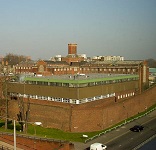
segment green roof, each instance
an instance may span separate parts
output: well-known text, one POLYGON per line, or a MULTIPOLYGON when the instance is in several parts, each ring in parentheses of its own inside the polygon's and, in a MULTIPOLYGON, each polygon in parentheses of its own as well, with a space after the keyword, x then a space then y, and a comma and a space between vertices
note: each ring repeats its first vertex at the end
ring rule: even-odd
POLYGON ((149 68, 149 72, 152 73, 156 73, 156 68, 149 68))
POLYGON ((87 79, 88 78, 82 79, 58 79, 54 78, 40 77, 25 77, 25 79, 23 80, 28 81, 35 81, 46 82, 50 82, 65 83, 76 83, 74 84, 84 83, 95 82, 106 81, 115 80, 122 79, 135 78, 140 76, 137 75, 122 75, 118 76, 110 76, 101 78, 97 78, 87 79))

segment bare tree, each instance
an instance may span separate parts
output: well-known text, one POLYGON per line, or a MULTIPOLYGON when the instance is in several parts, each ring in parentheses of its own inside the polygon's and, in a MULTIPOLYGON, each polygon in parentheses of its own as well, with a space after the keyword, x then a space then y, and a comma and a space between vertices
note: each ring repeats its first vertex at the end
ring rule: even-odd
POLYGON ((10 53, 6 55, 3 60, 5 63, 6 65, 6 63, 12 66, 18 64, 23 61, 23 62, 32 60, 27 56, 19 55, 18 55, 10 53))
POLYGON ((156 60, 152 59, 147 59, 148 66, 151 68, 156 68, 156 60))
POLYGON ((25 132, 26 134, 27 132, 27 123, 29 118, 30 104, 30 100, 28 96, 28 100, 26 106, 25 105, 23 98, 24 97, 19 97, 18 99, 19 113, 17 115, 17 119, 19 123, 21 126, 21 130, 25 132))

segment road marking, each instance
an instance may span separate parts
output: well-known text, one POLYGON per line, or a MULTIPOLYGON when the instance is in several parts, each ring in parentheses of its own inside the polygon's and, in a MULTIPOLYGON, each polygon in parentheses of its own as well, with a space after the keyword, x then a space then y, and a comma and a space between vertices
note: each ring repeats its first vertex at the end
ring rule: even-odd
POLYGON ((106 142, 106 144, 122 136, 125 134, 126 134, 131 131, 126 131, 128 132, 123 132, 125 133, 118 135, 120 136, 117 136, 114 138, 106 142))
MULTIPOLYGON (((106 144, 122 136, 128 133, 129 131, 130 133, 129 129, 128 131, 123 133, 124 134, 119 134, 121 135, 114 137, 116 138, 113 138, 110 140, 106 142, 106 144)), ((142 124, 145 124, 156 118, 156 116, 147 121, 142 124)))

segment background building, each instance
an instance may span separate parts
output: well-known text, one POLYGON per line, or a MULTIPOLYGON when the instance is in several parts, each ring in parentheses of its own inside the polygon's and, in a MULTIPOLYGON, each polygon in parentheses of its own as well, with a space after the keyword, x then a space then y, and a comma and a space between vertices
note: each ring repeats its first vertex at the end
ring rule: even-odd
POLYGON ((76 55, 77 53, 77 44, 68 44, 68 55, 72 54, 76 55))

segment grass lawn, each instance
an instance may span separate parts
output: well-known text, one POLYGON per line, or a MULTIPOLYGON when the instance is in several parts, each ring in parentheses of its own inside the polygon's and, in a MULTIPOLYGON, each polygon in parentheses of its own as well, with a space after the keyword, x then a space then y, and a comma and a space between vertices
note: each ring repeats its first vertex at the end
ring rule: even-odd
MULTIPOLYGON (((28 124, 28 127, 27 134, 26 134, 22 132, 20 132, 20 126, 17 122, 16 125, 16 133, 19 134, 24 134, 30 136, 34 136, 44 138, 51 138, 57 140, 73 141, 78 142, 83 142, 87 139, 84 137, 83 138, 83 134, 88 135, 88 139, 89 138, 101 132, 99 131, 95 132, 81 133, 77 133, 65 132, 61 130, 57 129, 48 128, 44 128, 40 126, 28 124)), ((9 132, 13 133, 13 123, 9 122, 8 124, 8 128, 9 129, 5 130, 5 122, 2 120, 0 120, 0 132, 9 132)))
POLYGON ((43 128, 39 126, 35 126, 29 125, 28 130, 28 134, 33 135, 35 135, 36 132, 36 136, 44 137, 49 138, 57 139, 60 140, 75 141, 80 142, 84 142, 85 139, 87 139, 83 137, 83 134, 88 135, 88 137, 91 137, 97 134, 97 133, 101 133, 99 131, 97 132, 79 133, 64 132, 64 131, 58 129, 44 128, 43 128))

